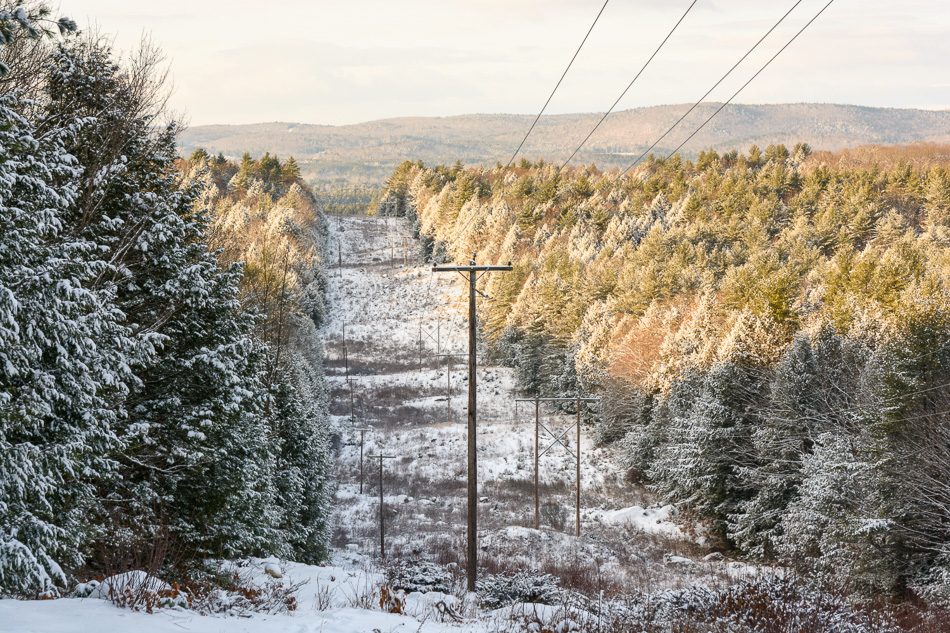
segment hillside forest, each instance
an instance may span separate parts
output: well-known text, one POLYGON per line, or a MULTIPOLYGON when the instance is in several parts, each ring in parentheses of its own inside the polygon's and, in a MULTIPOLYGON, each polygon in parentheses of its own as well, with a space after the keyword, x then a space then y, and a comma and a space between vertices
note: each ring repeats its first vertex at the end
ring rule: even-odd
POLYGON ((388 180, 388 196, 413 220, 430 261, 512 262, 514 272, 489 276, 480 282, 479 322, 485 350, 515 368, 521 388, 529 395, 562 396, 596 392, 604 398, 601 410, 589 420, 599 442, 616 446, 632 481, 647 485, 666 502, 677 503, 714 534, 723 548, 760 561, 786 565, 812 580, 867 595, 918 596, 946 604, 950 593, 950 150, 938 146, 868 147, 831 154, 800 144, 726 152, 703 151, 695 161, 651 158, 627 173, 523 161, 509 169, 448 167, 404 162, 388 180))
POLYGON ((325 232, 314 197, 292 164, 270 156, 237 164, 199 152, 181 161, 175 144, 181 127, 166 111, 167 85, 159 51, 146 45, 128 58, 118 59, 105 39, 78 33, 70 20, 53 21, 46 6, 30 3, 2 12, 0 103, 0 595, 55 597, 77 581, 137 568, 182 582, 215 579, 203 559, 275 554, 313 563, 324 559, 328 548, 329 448, 321 346, 311 335, 323 314, 323 269, 317 251, 325 232))

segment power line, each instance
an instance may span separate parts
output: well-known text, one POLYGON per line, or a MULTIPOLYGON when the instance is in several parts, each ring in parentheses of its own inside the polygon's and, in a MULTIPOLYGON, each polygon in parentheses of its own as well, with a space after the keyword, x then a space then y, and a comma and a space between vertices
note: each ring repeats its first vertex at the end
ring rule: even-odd
POLYGON ((534 121, 506 166, 504 171, 506 171, 522 148, 529 135, 536 125, 574 62, 596 24, 601 16, 609 1, 605 0, 604 4, 601 8, 587 33, 584 37, 580 45, 561 76, 552 92, 534 121))
POLYGON ((796 7, 800 4, 802 0, 797 0, 793 6, 738 60, 718 81, 658 138, 635 160, 625 169, 619 174, 618 179, 637 164, 651 151, 697 107, 708 97, 710 93, 724 81, 780 24, 781 24, 796 7))
POLYGON ((623 98, 652 61, 688 14, 695 5, 698 0, 693 1, 653 53, 641 68, 634 78, 623 91, 613 104, 597 123, 590 132, 561 166, 561 170, 568 164, 586 143, 623 98))
MULTIPOLYGON (((693 0, 687 9, 643 66, 606 113, 602 117, 581 143, 558 170, 563 169, 584 145, 618 104, 655 57, 698 1, 693 0)), ((524 143, 539 120, 567 73, 607 5, 608 0, 604 4, 574 55, 551 94, 524 137, 515 152, 502 171, 502 175, 506 172, 520 151, 524 143)), ((465 224, 459 232, 461 235, 468 228, 478 215, 476 212, 465 224)))
POLYGON ((763 71, 822 14, 835 0, 830 0, 827 4, 807 23, 777 52, 744 84, 725 102, 674 150, 666 157, 668 158, 674 154, 680 149, 702 129, 727 105, 763 71))

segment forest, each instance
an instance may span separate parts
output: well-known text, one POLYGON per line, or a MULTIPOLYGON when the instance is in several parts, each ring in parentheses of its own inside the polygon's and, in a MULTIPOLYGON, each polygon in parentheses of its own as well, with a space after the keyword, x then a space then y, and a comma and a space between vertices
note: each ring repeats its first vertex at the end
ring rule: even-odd
POLYGON ((318 250, 325 232, 313 194, 300 179, 295 163, 267 155, 236 164, 200 151, 182 161, 175 144, 182 126, 166 109, 169 86, 160 51, 147 43, 127 58, 114 55, 107 38, 77 31, 74 21, 54 18, 45 4, 21 3, 0 13, 0 399, 0 595, 57 597, 81 580, 137 568, 181 581, 214 574, 200 562, 207 558, 274 554, 311 562, 323 561, 328 549, 329 469, 327 402, 319 343, 309 337, 323 316, 323 269, 318 250))
POLYGON ((387 194, 412 221, 430 261, 512 262, 514 272, 484 278, 478 318, 485 351, 515 368, 521 390, 530 395, 567 396, 597 392, 605 401, 591 421, 599 442, 618 447, 632 485, 645 485, 709 528, 726 551, 796 570, 811 581, 864 596, 919 597, 946 605, 950 592, 950 149, 938 146, 866 147, 834 153, 813 151, 804 143, 726 152, 703 151, 695 161, 652 157, 627 173, 522 160, 508 169, 403 163, 389 179, 387 194))

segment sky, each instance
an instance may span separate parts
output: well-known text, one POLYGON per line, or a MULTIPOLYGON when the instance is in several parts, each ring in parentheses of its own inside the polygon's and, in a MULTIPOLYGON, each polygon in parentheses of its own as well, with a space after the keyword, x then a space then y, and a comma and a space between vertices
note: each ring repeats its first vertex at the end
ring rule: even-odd
MULTIPOLYGON (((147 35, 165 51, 175 88, 171 104, 193 126, 277 121, 337 125, 404 116, 444 116, 475 113, 538 114, 604 2, 597 0, 60 0, 58 13, 113 37, 116 51, 128 52, 147 35)), ((950 3, 943 0, 837 0, 736 98, 735 103, 842 103, 882 107, 950 109, 950 3)), ((699 0, 616 109, 697 101, 794 4, 795 0, 699 0)), ((603 112, 614 102, 693 0, 611 0, 547 109, 546 113, 603 112)), ((827 0, 802 0, 789 16, 707 100, 725 101, 826 4, 827 0)))

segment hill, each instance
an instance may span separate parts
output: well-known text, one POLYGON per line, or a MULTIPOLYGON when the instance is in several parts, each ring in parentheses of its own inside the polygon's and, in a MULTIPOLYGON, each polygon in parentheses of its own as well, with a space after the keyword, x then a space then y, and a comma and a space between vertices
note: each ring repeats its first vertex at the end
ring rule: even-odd
MULTIPOLYGON (((199 147, 235 158, 247 150, 256 156, 267 151, 280 156, 295 156, 308 180, 375 184, 383 182, 396 166, 406 158, 432 164, 462 162, 468 164, 506 162, 534 118, 530 115, 475 114, 446 117, 405 117, 340 126, 282 123, 198 126, 184 131, 179 144, 185 154, 199 147)), ((684 148, 686 156, 695 156, 700 149, 712 147, 719 151, 782 143, 789 145, 804 141, 817 150, 837 150, 867 144, 899 144, 919 142, 950 143, 950 111, 879 108, 832 104, 782 104, 774 105, 729 105, 684 148)), ((611 114, 573 163, 594 163, 601 167, 626 167, 687 110, 687 103, 632 109, 611 114)), ((525 146, 525 156, 563 161, 600 118, 600 113, 543 116, 525 146)), ((671 151, 721 105, 707 102, 699 107, 654 150, 659 155, 671 151)))

